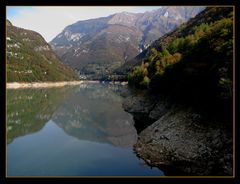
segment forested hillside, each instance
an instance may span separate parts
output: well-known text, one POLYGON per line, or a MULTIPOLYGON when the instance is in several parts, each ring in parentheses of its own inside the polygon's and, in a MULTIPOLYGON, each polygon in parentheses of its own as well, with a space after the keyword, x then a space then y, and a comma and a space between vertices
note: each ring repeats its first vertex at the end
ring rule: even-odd
POLYGON ((170 34, 157 41, 147 50, 147 54, 143 58, 140 65, 135 67, 128 75, 129 83, 138 87, 145 88, 157 89, 167 94, 172 94, 176 96, 183 97, 194 100, 198 103, 203 101, 229 100, 232 96, 233 68, 233 15, 232 8, 208 8, 193 19, 170 34))

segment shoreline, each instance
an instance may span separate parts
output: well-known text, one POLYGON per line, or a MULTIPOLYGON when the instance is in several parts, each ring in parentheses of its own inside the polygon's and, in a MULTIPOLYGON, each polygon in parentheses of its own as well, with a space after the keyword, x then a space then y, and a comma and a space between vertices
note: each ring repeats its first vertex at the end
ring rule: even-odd
MULTIPOLYGON (((57 87, 61 87, 69 85, 77 85, 87 83, 102 83, 101 81, 89 80, 83 80, 79 81, 71 81, 53 82, 32 82, 26 83, 28 82, 12 82, 6 83, 6 89, 11 89, 28 88, 40 88, 57 87)), ((118 81, 114 82, 108 82, 111 84, 117 84, 126 85, 127 83, 128 82, 123 82, 118 81)))
POLYGON ((27 88, 41 88, 56 87, 60 87, 68 85, 78 85, 83 83, 85 81, 64 81, 60 82, 34 82, 30 83, 22 82, 16 82, 6 83, 6 89, 10 89, 27 88))
POLYGON ((195 107, 188 104, 181 104, 166 96, 161 96, 161 94, 151 94, 137 93, 137 94, 126 96, 122 105, 125 111, 133 115, 134 125, 138 134, 138 139, 133 149, 137 156, 145 161, 146 164, 152 167, 157 167, 169 175, 180 175, 179 174, 194 176, 230 176, 234 173, 233 166, 233 141, 230 124, 227 124, 228 120, 212 118, 208 114, 213 111, 198 111, 195 107))

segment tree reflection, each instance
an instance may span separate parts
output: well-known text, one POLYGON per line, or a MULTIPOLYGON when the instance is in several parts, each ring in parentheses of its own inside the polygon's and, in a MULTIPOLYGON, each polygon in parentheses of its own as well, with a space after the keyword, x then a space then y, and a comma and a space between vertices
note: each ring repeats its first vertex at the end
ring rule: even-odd
POLYGON ((45 89, 47 88, 39 89, 11 89, 7 90, 7 142, 8 144, 14 140, 14 138, 21 136, 39 131, 51 118, 55 110, 70 96, 71 96, 74 91, 74 87, 65 87, 63 88, 53 88, 45 89))

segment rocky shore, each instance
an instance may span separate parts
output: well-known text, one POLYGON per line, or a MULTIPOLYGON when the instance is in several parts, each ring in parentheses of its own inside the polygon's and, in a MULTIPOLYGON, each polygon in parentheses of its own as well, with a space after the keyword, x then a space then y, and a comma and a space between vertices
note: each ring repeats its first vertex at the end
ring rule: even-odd
POLYGON ((144 159, 147 164, 158 167, 168 175, 184 175, 207 176, 229 176, 233 175, 233 144, 231 128, 227 127, 226 122, 219 122, 219 120, 210 119, 198 112, 193 108, 189 106, 174 103, 170 100, 160 96, 143 94, 133 95, 126 98, 123 104, 124 109, 134 115, 135 125, 138 132, 138 140, 134 147, 136 153, 140 158, 144 159))

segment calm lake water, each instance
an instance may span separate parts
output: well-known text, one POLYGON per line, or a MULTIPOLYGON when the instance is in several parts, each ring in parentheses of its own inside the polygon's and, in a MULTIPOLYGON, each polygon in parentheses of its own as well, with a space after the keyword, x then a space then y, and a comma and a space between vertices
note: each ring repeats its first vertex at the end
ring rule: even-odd
POLYGON ((82 84, 78 86, 71 86, 58 88, 38 89, 7 89, 7 175, 10 176, 159 176, 164 174, 161 170, 147 166, 144 162, 137 157, 133 151, 133 146, 137 139, 137 135, 132 116, 123 110, 122 105, 122 101, 124 97, 120 95, 122 91, 127 91, 127 86, 103 84, 82 84))

